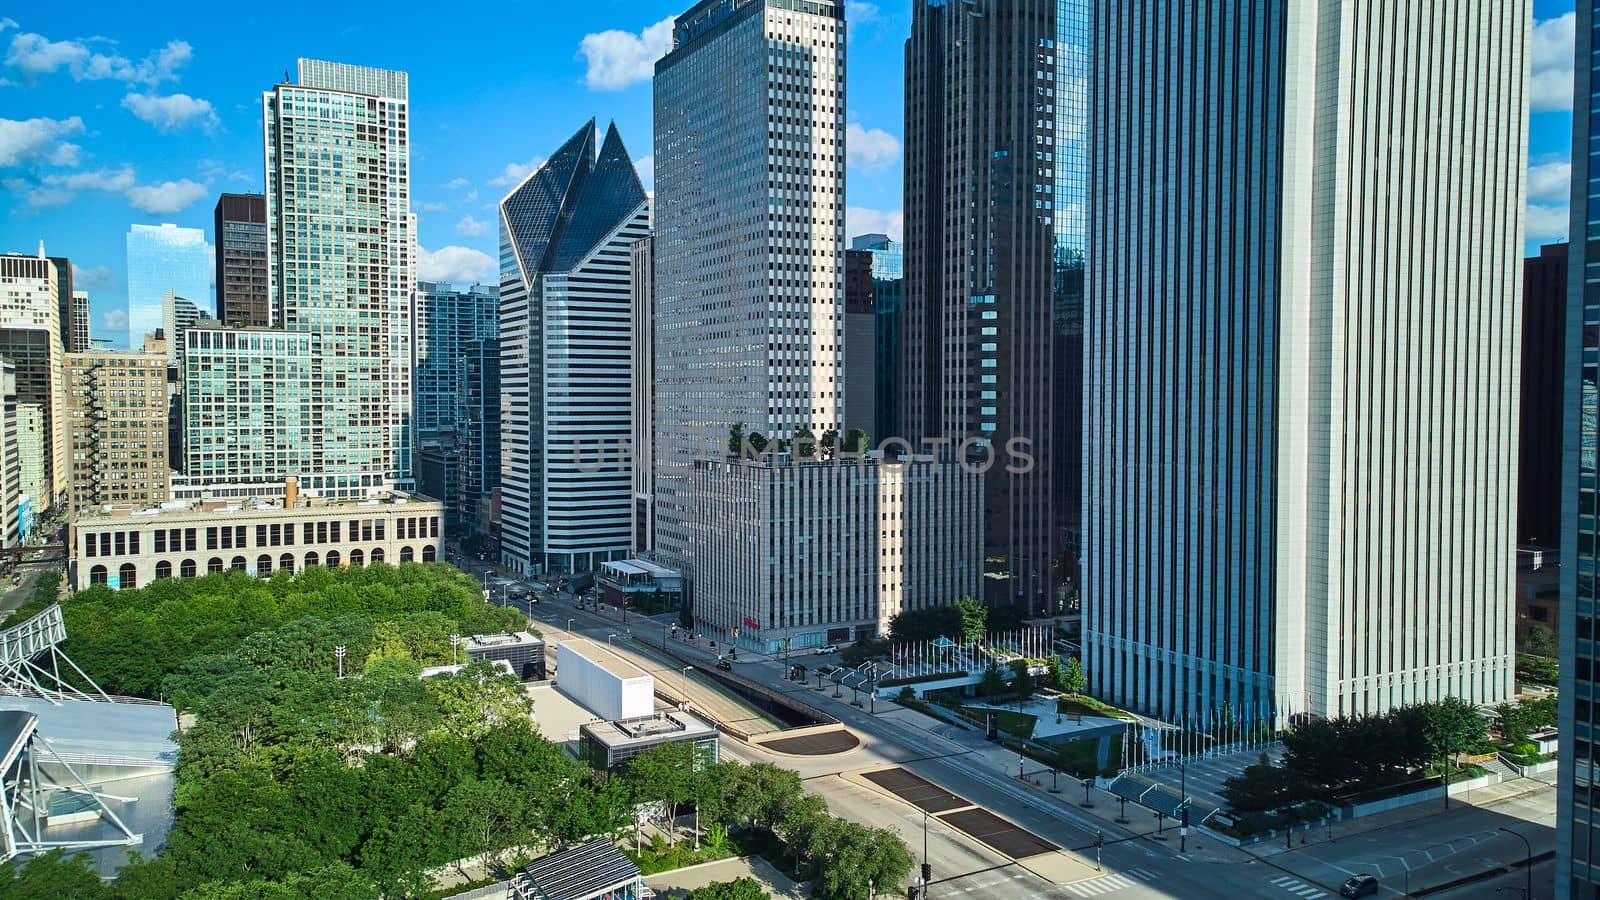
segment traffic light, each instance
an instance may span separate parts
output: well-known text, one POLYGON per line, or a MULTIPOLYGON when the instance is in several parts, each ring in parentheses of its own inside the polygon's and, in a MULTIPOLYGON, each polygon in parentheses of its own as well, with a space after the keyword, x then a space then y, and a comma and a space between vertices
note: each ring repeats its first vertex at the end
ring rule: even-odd
POLYGON ((921 877, 924 884, 931 882, 932 878, 932 872, 931 865, 927 863, 923 863, 921 866, 921 877))
POLYGON ((920 900, 921 896, 918 886, 908 886, 907 893, 908 900, 920 900))
POLYGON ((1101 830, 1096 833, 1094 844, 1095 848, 1102 848, 1105 843, 1105 838, 1103 830, 1101 830))

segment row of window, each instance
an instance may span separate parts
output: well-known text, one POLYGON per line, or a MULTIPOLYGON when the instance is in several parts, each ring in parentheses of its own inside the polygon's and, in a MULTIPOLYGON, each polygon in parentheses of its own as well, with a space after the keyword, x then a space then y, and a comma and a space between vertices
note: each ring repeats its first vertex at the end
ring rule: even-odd
MULTIPOLYGON (((275 561, 271 555, 258 555, 253 569, 248 566, 245 556, 235 556, 225 565, 222 557, 212 557, 207 563, 207 574, 228 571, 246 571, 259 577, 269 576, 275 568, 293 572, 298 567, 294 554, 282 553, 275 561)), ((347 565, 356 567, 387 562, 383 548, 373 548, 369 554, 357 549, 350 551, 347 565)), ((313 550, 307 553, 300 567, 323 565, 331 569, 347 564, 338 551, 329 551, 324 558, 313 550)), ((115 587, 120 590, 139 586, 138 570, 134 563, 128 562, 119 567, 115 587)), ((97 564, 90 568, 89 581, 91 585, 111 585, 109 567, 97 564)), ((199 573, 197 560, 185 559, 178 564, 178 576, 186 578, 197 577, 199 573)), ((172 561, 160 560, 154 565, 154 579, 173 578, 174 571, 172 561)), ((436 562, 436 548, 430 544, 422 547, 420 560, 425 563, 436 562)), ((399 563, 416 562, 416 553, 410 545, 399 550, 399 563)))
MULTIPOLYGON (((247 547, 292 546, 297 543, 294 523, 262 523, 256 525, 253 545, 249 540, 249 525, 207 527, 203 529, 205 550, 243 549, 247 547)), ((300 544, 344 543, 347 534, 350 541, 386 541, 387 519, 348 519, 348 530, 344 520, 325 520, 300 523, 300 544)), ((108 531, 85 536, 84 557, 139 555, 142 531, 108 531)), ((156 529, 153 534, 154 553, 160 553, 198 550, 201 528, 156 529)), ((396 518, 396 540, 438 538, 441 520, 436 516, 413 516, 396 518)))

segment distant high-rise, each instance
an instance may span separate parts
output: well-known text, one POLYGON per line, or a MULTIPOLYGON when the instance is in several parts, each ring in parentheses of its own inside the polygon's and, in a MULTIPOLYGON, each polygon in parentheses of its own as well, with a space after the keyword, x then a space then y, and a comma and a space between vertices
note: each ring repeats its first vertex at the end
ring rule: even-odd
POLYGON ((630 294, 633 286, 631 244, 650 233, 650 203, 614 124, 596 153, 596 128, 592 119, 500 202, 502 459, 501 554, 504 563, 520 572, 586 571, 631 552, 632 475, 626 449, 631 438, 632 354, 630 294))
POLYGON ((209 318, 209 313, 203 311, 189 298, 169 292, 163 299, 165 324, 163 334, 165 339, 169 364, 175 364, 180 360, 184 342, 184 335, 187 330, 203 319, 209 318))
POLYGON ((22 474, 22 461, 20 447, 20 424, 17 397, 15 365, 10 359, 0 356, 0 548, 16 547, 21 541, 21 506, 23 502, 22 474))
POLYGON ((633 278, 632 295, 633 358, 632 446, 634 506, 633 517, 633 545, 635 551, 642 553, 654 548, 654 443, 655 421, 654 352, 655 340, 653 284, 654 280, 653 237, 645 237, 631 246, 633 278))
POLYGON ((1525 259, 1523 265, 1523 300, 1520 384, 1520 410, 1516 540, 1519 548, 1559 549, 1562 466, 1561 452, 1567 283, 1568 243, 1544 245, 1539 256, 1525 259))
POLYGON ((1518 348, 1529 0, 1461 0, 1397 18, 1375 15, 1371 4, 1264 3, 1163 4, 1159 15, 1132 3, 1098 4, 1094 15, 1085 354, 1085 667, 1094 690, 1110 701, 1157 715, 1202 720, 1223 710, 1247 718, 1365 714, 1453 695, 1477 704, 1505 701, 1513 690, 1512 608, 1518 348))
POLYGON ((74 310, 74 300, 77 293, 74 283, 74 271, 69 259, 62 257, 48 257, 56 269, 57 298, 61 331, 60 337, 66 352, 73 352, 80 338, 74 332, 76 321, 74 310))
POLYGON ((187 483, 234 484, 280 484, 286 476, 322 471, 320 452, 327 350, 321 334, 263 329, 236 329, 196 326, 186 330, 181 380, 183 472, 187 483))
POLYGON ((72 456, 71 503, 75 510, 109 504, 157 504, 168 500, 168 430, 167 357, 163 354, 104 352, 73 353, 67 356, 70 433, 72 456))
POLYGON ((56 263, 41 256, 0 255, 0 355, 14 364, 24 467, 24 490, 30 494, 36 511, 42 514, 66 494, 71 478, 65 383, 65 348, 62 340, 56 263))
POLYGON ((144 335, 162 329, 169 337, 173 332, 165 298, 170 293, 208 306, 211 295, 210 282, 212 273, 208 247, 203 229, 181 227, 170 224, 155 226, 135 224, 131 227, 126 237, 128 296, 129 347, 139 347, 144 335))
POLYGON ((652 246, 654 555, 689 574, 696 627, 744 646, 769 651, 874 637, 903 609, 946 603, 979 590, 981 555, 975 518, 982 480, 947 461, 923 457, 914 464, 887 464, 876 458, 843 460, 837 433, 849 427, 844 242, 846 3, 705 0, 675 19, 673 49, 656 64, 654 81, 656 225, 652 246), (773 451, 759 460, 736 458, 738 432, 773 451))
POLYGON ((1035 462, 1026 472, 993 465, 986 470, 984 521, 987 600, 1021 604, 1035 614, 1058 613, 1057 592, 1064 577, 1063 536, 1078 529, 1077 466, 1082 431, 1074 417, 1073 396, 1082 390, 1081 342, 1064 335, 1081 321, 1085 212, 1085 142, 1088 3, 1084 0, 1027 0, 990 4, 979 13, 968 4, 917 0, 906 50, 905 302, 901 320, 902 429, 913 439, 981 440, 990 448, 1024 450, 1035 462))
POLYGON ((73 290, 71 301, 71 318, 70 339, 67 343, 67 352, 86 352, 92 349, 93 343, 90 321, 91 315, 90 296, 85 290, 73 290))
POLYGON ((499 332, 498 314, 499 288, 493 285, 472 285, 459 288, 453 285, 423 282, 418 285, 413 318, 415 327, 412 345, 414 429, 418 445, 453 439, 457 429, 466 419, 467 411, 459 405, 465 372, 466 354, 476 341, 497 339, 499 332))
POLYGON ((904 435, 900 414, 902 368, 900 342, 900 322, 905 286, 902 244, 880 233, 856 236, 846 254, 846 306, 851 332, 847 337, 847 426, 864 428, 875 441, 904 435), (857 406, 870 408, 870 418, 864 420, 857 406), (857 330, 866 338, 866 346, 857 346, 857 330))
POLYGON ((219 321, 236 327, 267 326, 273 323, 273 313, 269 299, 269 277, 266 214, 266 199, 264 195, 223 193, 214 208, 214 236, 217 243, 215 254, 216 316, 219 321))
POLYGON ((469 342, 463 351, 463 373, 457 402, 463 412, 463 420, 458 424, 455 437, 459 488, 456 515, 464 536, 493 536, 498 534, 497 517, 492 509, 492 499, 501 488, 502 467, 501 436, 502 425, 500 368, 501 348, 497 337, 478 337, 469 342))
POLYGON ((1600 174, 1600 141, 1592 118, 1600 110, 1593 93, 1600 88, 1600 45, 1593 30, 1600 24, 1600 1, 1578 0, 1576 7, 1575 72, 1571 166, 1570 222, 1565 316, 1563 437, 1561 455, 1559 646, 1559 753, 1555 879, 1555 896, 1561 900, 1590 900, 1600 894, 1600 781, 1596 760, 1600 738, 1594 692, 1600 677, 1600 656, 1594 624, 1596 603, 1600 601, 1600 533, 1595 512, 1600 506, 1600 464, 1596 460, 1600 439, 1600 378, 1595 361, 1600 355, 1600 278, 1594 269, 1600 262, 1600 202, 1591 184, 1600 174))

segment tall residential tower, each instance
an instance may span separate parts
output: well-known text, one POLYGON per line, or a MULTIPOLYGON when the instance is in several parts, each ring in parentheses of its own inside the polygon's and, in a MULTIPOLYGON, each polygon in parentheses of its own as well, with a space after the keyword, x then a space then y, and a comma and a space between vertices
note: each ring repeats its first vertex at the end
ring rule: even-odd
POLYGON ((269 297, 268 253, 265 196, 258 194, 240 194, 224 193, 219 198, 214 210, 216 318, 227 325, 239 327, 269 326, 273 320, 269 297))
POLYGON ((1512 593, 1526 100, 1529 0, 1459 0, 1380 17, 1368 2, 1267 2, 1098 6, 1094 18, 1086 317, 1085 654, 1092 687, 1111 701, 1165 717, 1356 715, 1453 695, 1479 704, 1504 701, 1513 691, 1512 593))

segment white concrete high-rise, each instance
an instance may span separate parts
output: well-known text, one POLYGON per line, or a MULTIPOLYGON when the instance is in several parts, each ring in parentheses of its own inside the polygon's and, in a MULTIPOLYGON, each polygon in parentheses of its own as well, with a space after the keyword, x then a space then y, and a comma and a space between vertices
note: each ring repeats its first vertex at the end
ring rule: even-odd
POLYGON ((650 202, 614 124, 599 144, 592 119, 500 202, 501 268, 500 300, 501 542, 503 564, 523 573, 594 571, 601 562, 624 558, 631 553, 633 492, 631 458, 633 244, 650 234, 650 202))
POLYGON ((1358 714, 1452 695, 1488 704, 1513 691, 1513 557, 1529 0, 1462 0, 1447 4, 1380 4, 1366 0, 1271 1, 1255 4, 1100 5, 1094 15, 1085 402, 1085 649, 1092 688, 1107 699, 1161 716, 1358 714))
POLYGON ((656 540, 659 551, 682 564, 694 515, 692 497, 681 497, 686 468, 706 447, 721 447, 735 423, 770 437, 787 437, 806 427, 818 435, 841 426, 843 402, 845 147, 845 35, 843 0, 820 0, 807 12, 774 0, 704 0, 676 19, 673 49, 657 64, 654 78, 656 227, 655 238, 656 540))
POLYGON ((23 490, 31 496, 35 512, 42 514, 67 493, 71 478, 67 417, 66 365, 58 292, 61 269, 57 262, 43 255, 43 247, 38 255, 0 254, 0 355, 14 364, 19 415, 27 425, 21 429, 24 452, 23 490))

